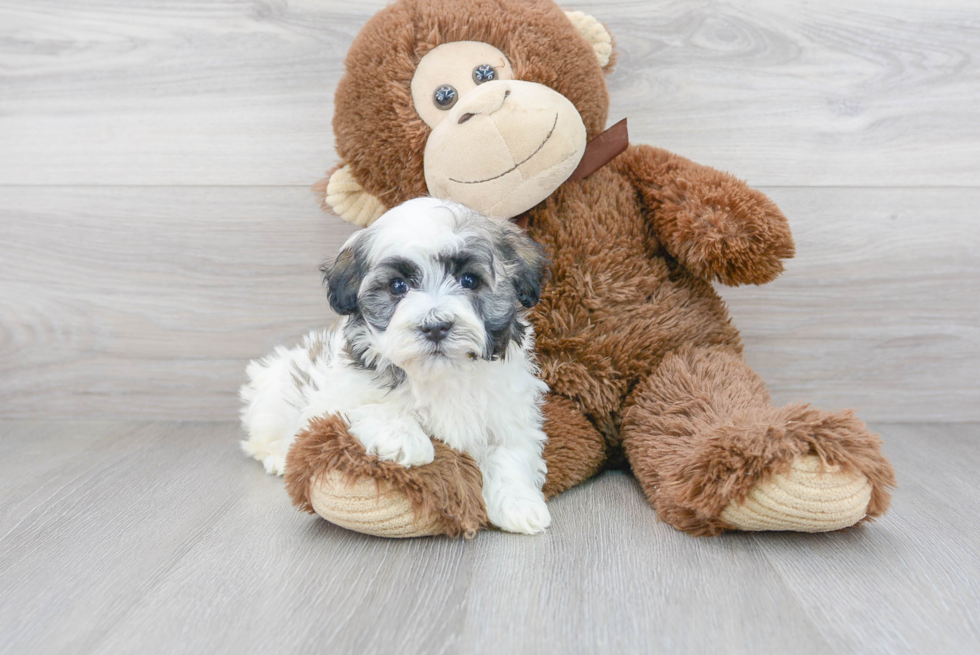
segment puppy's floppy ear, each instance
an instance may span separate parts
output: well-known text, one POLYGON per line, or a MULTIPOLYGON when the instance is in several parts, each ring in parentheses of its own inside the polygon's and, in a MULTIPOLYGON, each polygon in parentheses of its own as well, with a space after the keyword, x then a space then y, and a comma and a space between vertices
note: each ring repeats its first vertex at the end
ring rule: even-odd
POLYGON ((530 308, 537 304, 540 298, 542 285, 547 274, 548 260, 540 246, 509 223, 504 231, 503 242, 501 249, 507 262, 514 269, 512 280, 518 299, 524 307, 530 308))
POLYGON ((328 297, 331 308, 340 315, 347 315, 355 313, 358 308, 357 299, 360 286, 367 271, 367 264, 360 248, 357 243, 344 248, 332 264, 324 264, 320 269, 323 274, 323 282, 328 288, 328 297))

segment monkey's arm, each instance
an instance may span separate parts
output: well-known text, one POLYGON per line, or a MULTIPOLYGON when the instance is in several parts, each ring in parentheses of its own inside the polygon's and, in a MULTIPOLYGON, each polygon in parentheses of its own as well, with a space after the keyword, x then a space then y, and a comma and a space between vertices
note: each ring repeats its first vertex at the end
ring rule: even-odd
POLYGON ((632 146, 617 159, 617 163, 633 180, 658 239, 665 249, 685 267, 699 277, 729 285, 761 284, 771 281, 783 271, 783 260, 794 256, 794 244, 786 218, 770 199, 729 174, 696 163, 658 148, 643 145, 632 146))

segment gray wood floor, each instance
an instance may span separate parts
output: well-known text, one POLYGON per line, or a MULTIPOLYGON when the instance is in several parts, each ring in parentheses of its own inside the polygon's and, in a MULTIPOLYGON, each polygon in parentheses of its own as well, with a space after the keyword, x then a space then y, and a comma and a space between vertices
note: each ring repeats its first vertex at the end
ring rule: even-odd
POLYGON ((696 540, 659 523, 632 478, 613 471, 552 501, 553 527, 541 538, 486 532, 469 542, 444 539, 381 540, 349 532, 291 509, 281 483, 237 451, 238 426, 229 423, 1 422, 0 439, 0 653, 596 653, 600 652, 729 653, 980 653, 980 493, 977 488, 980 424, 876 424, 902 480, 890 513, 877 523, 829 535, 733 534, 696 540))

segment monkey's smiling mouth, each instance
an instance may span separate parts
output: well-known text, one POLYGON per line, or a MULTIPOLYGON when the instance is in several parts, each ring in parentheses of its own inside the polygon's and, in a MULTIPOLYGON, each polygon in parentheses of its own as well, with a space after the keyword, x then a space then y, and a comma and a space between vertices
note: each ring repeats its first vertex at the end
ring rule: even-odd
POLYGON ((516 170, 522 165, 537 155, 552 136, 556 127, 558 119, 558 114, 556 112, 552 126, 544 139, 532 153, 524 159, 516 164, 511 168, 499 174, 489 178, 473 181, 461 180, 453 178, 447 178, 451 181, 460 184, 478 184, 488 182, 502 177, 516 170))

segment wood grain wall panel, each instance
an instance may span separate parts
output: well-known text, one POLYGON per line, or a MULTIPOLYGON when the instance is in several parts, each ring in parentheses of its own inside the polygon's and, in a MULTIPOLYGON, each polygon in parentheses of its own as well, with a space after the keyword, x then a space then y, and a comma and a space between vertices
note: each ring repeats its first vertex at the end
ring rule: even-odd
POLYGON ((613 120, 628 116, 633 141, 655 144, 748 179, 755 186, 977 186, 980 182, 980 89, 980 12, 975 4, 961 1, 867 0, 720 2, 693 3, 683 0, 664 3, 636 0, 617 4, 612 12, 597 2, 593 12, 607 22, 617 41, 621 64, 610 80, 613 120))
POLYGON ((260 356, 279 343, 332 319, 317 269, 323 260, 334 255, 353 228, 320 212, 309 190, 290 188, 6 188, 0 207, 0 414, 19 416, 151 416, 177 418, 235 416, 234 388, 242 381, 245 358, 260 356))
MULTIPOLYGON (((819 2, 770 0, 747 3, 630 0, 604 3, 595 0, 571 3, 605 21, 618 42, 619 64, 608 80, 612 96, 611 119, 629 116, 633 141, 658 145, 745 177, 755 185, 784 186, 973 186, 980 182, 980 11, 965 1, 877 0, 819 2)), ((350 40, 385 0, 350 3, 316 1, 175 3, 158 0, 71 2, 64 0, 0 1, 0 184, 133 185, 309 185, 333 163, 332 96, 350 40)))
MULTIPOLYGON (((352 230, 318 211, 308 187, 333 163, 332 96, 349 42, 384 0, 352 4, 314 0, 192 3, 40 0, 29 3, 0 0, 0 417, 233 418, 244 362, 331 319, 315 268, 352 230)), ((980 13, 963 0, 914 1, 701 3, 628 1, 574 3, 604 21, 618 40, 619 64, 609 78, 612 119, 629 116, 633 141, 662 145, 705 163, 727 169, 770 191, 792 218, 800 253, 783 278, 766 288, 721 290, 746 338, 748 360, 770 381, 776 401, 808 400, 829 407, 855 406, 877 420, 977 420, 980 416, 977 268, 980 194, 980 13)))
POLYGON ((779 189, 766 189, 789 216, 797 244, 797 254, 782 277, 764 287, 720 288, 745 339, 747 360, 769 381, 776 402, 810 401, 831 408, 855 407, 866 417, 888 422, 928 416, 938 420, 972 420, 980 405, 980 223, 977 219, 980 189, 779 189))
MULTIPOLYGON (((318 263, 335 253, 353 229, 336 218, 321 214, 310 191, 302 188, 76 188, 7 187, 0 198, 0 416, 232 419, 237 409, 236 393, 246 361, 333 319, 319 282, 318 263)), ((877 420, 975 420, 980 418, 980 334, 980 227, 974 218, 980 190, 766 188, 791 218, 799 253, 780 280, 760 288, 720 289, 745 337, 748 359, 770 383, 778 402, 806 400, 828 407, 859 407, 866 418, 877 420)))

